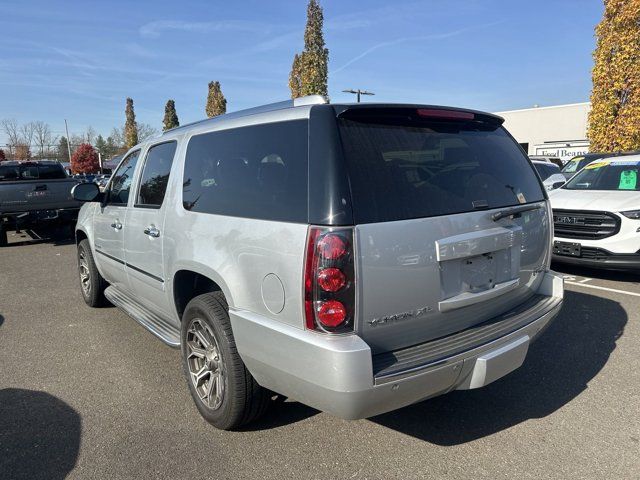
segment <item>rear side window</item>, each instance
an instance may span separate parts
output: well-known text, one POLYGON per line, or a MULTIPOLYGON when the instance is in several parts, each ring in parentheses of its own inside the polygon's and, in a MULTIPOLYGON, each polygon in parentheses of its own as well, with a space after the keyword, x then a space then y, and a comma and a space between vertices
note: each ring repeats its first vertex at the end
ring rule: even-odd
POLYGON ((351 182, 354 214, 357 223, 369 223, 445 215, 540 201, 545 198, 537 176, 516 142, 497 123, 486 121, 421 118, 413 110, 386 112, 382 108, 368 113, 364 109, 356 111, 350 116, 348 111, 337 120, 351 182))
POLYGON ((140 151, 138 149, 125 158, 118 168, 113 176, 109 191, 109 204, 127 205, 132 181, 140 151))
POLYGON ((183 182, 183 204, 185 209, 190 211, 260 219, 307 223, 308 132, 308 120, 297 120, 269 124, 265 124, 215 132, 194 136, 189 142, 186 154, 183 182))
POLYGON ((0 181, 14 181, 19 179, 19 169, 17 165, 10 165, 4 166, 0 164, 0 181))
POLYGON ((173 141, 153 146, 150 148, 147 154, 141 178, 139 191, 136 206, 153 207, 161 207, 165 195, 172 163, 176 150, 177 142, 173 141))
POLYGON ((38 166, 38 173, 40 179, 62 179, 66 178, 66 174, 62 166, 53 164, 49 165, 42 164, 38 166))

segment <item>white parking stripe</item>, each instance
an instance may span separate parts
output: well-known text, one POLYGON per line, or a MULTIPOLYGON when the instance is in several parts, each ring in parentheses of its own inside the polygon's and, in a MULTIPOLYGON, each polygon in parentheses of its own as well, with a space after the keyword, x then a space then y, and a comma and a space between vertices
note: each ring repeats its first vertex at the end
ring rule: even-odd
POLYGON ((581 287, 588 288, 596 289, 610 292, 623 294, 640 297, 640 293, 632 292, 604 287, 593 285, 589 285, 582 283, 569 281, 565 281, 565 284, 573 285, 581 287))
POLYGON ((591 281, 589 280, 593 280, 590 278, 585 278, 581 280, 580 279, 579 283, 585 283, 591 281))

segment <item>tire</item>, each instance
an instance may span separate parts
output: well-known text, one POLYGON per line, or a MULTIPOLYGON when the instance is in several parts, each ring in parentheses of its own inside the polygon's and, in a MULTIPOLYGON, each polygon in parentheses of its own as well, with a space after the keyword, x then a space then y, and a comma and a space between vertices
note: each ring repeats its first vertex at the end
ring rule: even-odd
POLYGON ((191 395, 202 417, 218 429, 232 430, 255 420, 265 413, 270 403, 270 392, 258 385, 245 366, 237 351, 228 314, 228 306, 223 293, 218 291, 197 296, 188 303, 182 318, 181 345, 183 369, 191 395))
POLYGON ((103 306, 107 303, 104 295, 104 291, 107 285, 106 281, 100 274, 95 264, 89 242, 86 238, 79 242, 77 249, 78 263, 78 273, 80 288, 84 301, 91 307, 97 308, 103 306))

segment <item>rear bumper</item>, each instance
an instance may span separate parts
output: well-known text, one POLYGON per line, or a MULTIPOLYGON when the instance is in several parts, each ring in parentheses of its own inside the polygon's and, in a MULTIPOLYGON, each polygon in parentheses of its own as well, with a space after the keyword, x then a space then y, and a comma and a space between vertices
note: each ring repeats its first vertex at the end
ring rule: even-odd
POLYGON ((477 344, 467 344, 465 350, 445 349, 439 357, 424 355, 425 362, 415 362, 384 376, 374 374, 374 360, 369 346, 357 335, 350 335, 330 337, 303 330, 245 311, 231 311, 230 315, 237 348, 247 367, 259 384, 310 406, 346 419, 364 418, 394 410, 455 389, 474 388, 485 385, 519 367, 526 355, 528 344, 537 337, 557 314, 561 308, 563 296, 563 279, 555 273, 547 272, 538 292, 546 306, 541 310, 539 305, 520 313, 522 322, 511 325, 512 329, 501 332, 498 337, 478 337, 477 344))

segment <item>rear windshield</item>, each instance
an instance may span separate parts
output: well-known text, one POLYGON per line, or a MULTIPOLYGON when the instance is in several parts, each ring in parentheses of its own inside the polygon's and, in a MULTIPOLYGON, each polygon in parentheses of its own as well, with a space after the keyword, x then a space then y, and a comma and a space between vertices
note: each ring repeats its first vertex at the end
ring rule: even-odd
POLYGON ((39 179, 62 179, 66 178, 66 174, 61 165, 49 164, 44 164, 40 165, 36 164, 27 164, 25 165, 0 165, 0 181, 34 180, 39 179))
POLYGON ((622 160, 613 161, 607 160, 600 160, 587 165, 584 169, 567 182, 563 188, 573 190, 627 190, 636 191, 640 190, 639 172, 640 168, 640 161, 622 160))
POLYGON ((356 223, 369 223, 454 214, 489 208, 497 208, 539 201, 545 198, 538 179, 527 158, 513 139, 496 123, 470 120, 462 121, 423 118, 410 114, 373 113, 365 115, 356 110, 353 115, 343 114, 338 121, 345 158, 348 165, 356 223))

